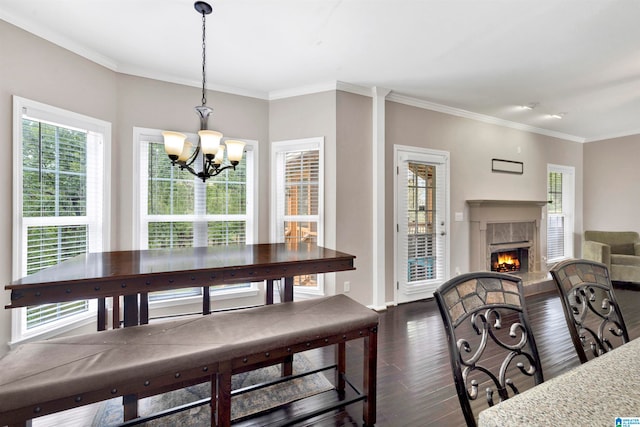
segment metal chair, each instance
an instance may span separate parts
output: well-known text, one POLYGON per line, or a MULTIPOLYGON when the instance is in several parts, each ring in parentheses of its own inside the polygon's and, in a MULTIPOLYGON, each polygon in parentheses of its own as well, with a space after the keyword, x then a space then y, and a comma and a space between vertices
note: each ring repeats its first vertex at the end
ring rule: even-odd
POLYGON ((540 360, 534 338, 528 322, 521 279, 508 274, 491 272, 475 272, 457 276, 440 286, 434 293, 445 327, 453 376, 458 396, 467 425, 475 427, 477 412, 496 403, 507 399, 522 389, 530 388, 544 381, 540 360), (478 398, 480 389, 485 389, 486 405, 478 398))
POLYGON ((629 341, 629 335, 619 307, 616 301, 608 270, 605 264, 589 260, 571 259, 557 263, 550 271, 559 292, 567 322, 575 349, 582 363, 599 356, 614 348, 614 343, 621 345, 629 341))

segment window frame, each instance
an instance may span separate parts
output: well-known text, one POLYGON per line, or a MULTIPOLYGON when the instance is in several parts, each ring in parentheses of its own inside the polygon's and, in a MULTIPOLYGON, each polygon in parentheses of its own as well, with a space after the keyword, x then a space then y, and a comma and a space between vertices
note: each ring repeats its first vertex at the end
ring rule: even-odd
MULTIPOLYGON (((14 95, 13 100, 13 174, 12 203, 13 226, 12 243, 12 279, 16 280, 26 275, 25 268, 27 253, 27 226, 37 224, 42 221, 42 217, 23 217, 23 127, 23 113, 28 112, 36 120, 66 127, 85 130, 102 135, 102 168, 105 173, 110 172, 111 140, 111 123, 95 118, 14 95)), ((94 323, 97 310, 97 300, 89 299, 89 307, 87 311, 69 316, 40 325, 28 330, 26 317, 27 313, 26 307, 12 309, 12 321, 10 346, 35 339, 48 338, 81 326, 94 323)), ((96 214, 100 219, 100 225, 92 224, 100 229, 100 240, 96 243, 90 241, 88 252, 108 251, 110 247, 110 179, 102 179, 101 185, 95 184, 97 188, 101 188, 102 210, 96 214)), ((82 220, 73 222, 66 217, 47 217, 47 225, 71 225, 82 224, 92 227, 91 216, 88 209, 87 215, 82 220)))
MULTIPOLYGON (((316 238, 318 246, 324 246, 325 222, 324 202, 325 194, 325 164, 324 137, 313 137, 300 139, 277 141, 271 143, 271 182, 270 205, 270 238, 272 242, 280 243, 284 242, 284 236, 279 232, 280 228, 278 223, 280 220, 279 216, 278 195, 283 193, 282 189, 278 188, 278 182, 281 181, 277 176, 279 168, 278 165, 279 157, 288 152, 318 150, 319 154, 318 167, 318 209, 317 220, 317 234, 316 238)), ((317 287, 294 286, 294 295, 305 295, 314 296, 325 295, 324 275, 317 274, 317 287)), ((297 219, 304 219, 309 216, 296 216, 297 219)))
POLYGON ((562 175, 562 204, 563 210, 561 214, 551 213, 547 210, 546 227, 546 262, 548 265, 574 256, 574 249, 573 236, 575 224, 575 167, 565 165, 547 164, 547 187, 546 192, 548 198, 549 192, 549 179, 551 173, 558 173, 562 175), (563 231, 563 239, 564 248, 563 255, 558 257, 549 258, 549 232, 550 222, 552 218, 557 218, 561 216, 564 220, 563 231))
MULTIPOLYGON (((221 141, 228 139, 240 140, 246 143, 244 162, 251 156, 251 164, 247 164, 246 172, 247 184, 251 183, 251 187, 247 189, 246 232, 246 244, 256 243, 258 238, 259 211, 258 170, 259 158, 258 141, 238 138, 225 138, 221 141)), ((162 130, 139 127, 133 127, 133 164, 139 166, 138 171, 134 173, 133 180, 134 188, 139 189, 148 188, 142 182, 142 175, 146 167, 146 160, 142 156, 145 144, 149 142, 163 143, 162 130)), ((132 247, 137 250, 146 250, 147 246, 143 242, 143 237, 148 237, 147 232, 144 228, 142 202, 147 198, 147 193, 143 191, 134 191, 132 209, 133 220, 132 229, 132 247)), ((150 300, 150 306, 157 308, 172 307, 197 303, 201 303, 202 297, 202 288, 198 287, 199 291, 186 295, 150 300)), ((236 288, 221 288, 211 287, 211 296, 215 295, 216 300, 222 300, 255 296, 259 291, 257 283, 250 283, 248 287, 236 288)), ((170 219, 173 215, 153 215, 149 217, 170 219)), ((185 133, 189 140, 197 140, 197 134, 185 133)), ((196 219, 197 215, 185 215, 183 220, 196 219)), ((207 215, 212 221, 221 215, 207 215)))

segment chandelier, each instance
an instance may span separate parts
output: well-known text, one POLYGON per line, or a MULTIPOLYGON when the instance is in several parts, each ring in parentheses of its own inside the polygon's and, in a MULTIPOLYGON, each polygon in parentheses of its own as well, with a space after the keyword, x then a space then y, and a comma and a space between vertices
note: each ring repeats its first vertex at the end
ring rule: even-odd
POLYGON ((227 169, 236 167, 242 158, 245 143, 237 140, 226 140, 222 143, 223 133, 207 129, 208 116, 214 111, 206 105, 206 93, 205 89, 206 77, 206 16, 212 12, 212 8, 207 2, 197 1, 194 5, 195 10, 202 15, 202 105, 194 107, 200 119, 200 129, 198 133, 198 141, 194 150, 192 143, 186 140, 187 136, 179 132, 167 131, 162 132, 165 150, 173 165, 188 171, 199 178, 204 182, 209 178, 217 175, 227 169), (224 159, 225 147, 227 154, 227 163, 224 159), (196 166, 198 159, 201 164, 200 169, 196 166))

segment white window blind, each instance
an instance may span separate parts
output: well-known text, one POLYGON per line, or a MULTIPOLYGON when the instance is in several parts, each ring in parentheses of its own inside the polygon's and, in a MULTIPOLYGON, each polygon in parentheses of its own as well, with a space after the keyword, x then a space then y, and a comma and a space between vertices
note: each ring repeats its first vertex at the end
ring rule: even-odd
POLYGON ((548 165, 548 174, 547 191, 549 203, 547 206, 547 262, 554 262, 573 256, 573 240, 572 236, 573 232, 574 189, 573 168, 554 165, 548 165))
MULTIPOLYGON (((323 241, 323 154, 323 138, 311 138, 311 139, 276 142, 272 143, 273 183, 272 193, 275 200, 274 224, 272 224, 272 240, 280 242, 307 242, 322 245, 323 241)), ((321 278, 317 275, 312 275, 298 276, 294 278, 294 286, 313 292, 323 292, 321 278)))
MULTIPOLYGON (((14 278, 22 277, 84 253, 105 250, 105 226, 106 192, 104 179, 106 152, 106 139, 110 134, 110 124, 21 98, 15 97, 14 106, 18 119, 15 123, 14 136, 14 165, 16 181, 14 188, 14 278)), ((95 302, 77 301, 29 307, 21 311, 18 318, 14 317, 13 340, 17 341, 30 336, 49 332, 53 329, 91 314, 95 309, 95 302)))
MULTIPOLYGON (((229 169, 205 182, 186 171, 172 165, 165 152, 160 131, 147 130, 138 135, 140 161, 139 235, 138 244, 141 249, 153 249, 183 247, 197 247, 232 244, 253 243, 255 218, 254 207, 254 156, 255 142, 247 141, 243 158, 235 170, 229 169)), ((150 293, 150 300, 171 299, 202 294, 201 287, 158 292, 150 293)), ((212 291, 253 288, 251 284, 212 287, 212 291)), ((197 136, 189 135, 194 142, 197 136)))
POLYGON ((439 214, 445 205, 445 193, 444 188, 445 180, 436 164, 430 164, 417 161, 401 161, 400 175, 399 179, 403 179, 401 187, 399 216, 400 242, 399 247, 406 249, 399 255, 406 274, 406 284, 408 293, 412 287, 420 288, 429 282, 440 281, 445 277, 445 246, 440 240, 441 223, 445 220, 439 214))

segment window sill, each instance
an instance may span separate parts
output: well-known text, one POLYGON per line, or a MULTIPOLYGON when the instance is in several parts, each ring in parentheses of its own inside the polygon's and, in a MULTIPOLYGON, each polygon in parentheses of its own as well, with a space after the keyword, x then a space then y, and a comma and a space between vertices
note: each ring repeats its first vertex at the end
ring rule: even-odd
POLYGON ((27 333, 13 340, 8 343, 9 348, 13 349, 21 344, 53 338, 82 327, 93 324, 95 329, 96 318, 97 314, 94 310, 90 312, 75 316, 73 319, 66 319, 65 323, 54 327, 41 328, 41 330, 27 333))

